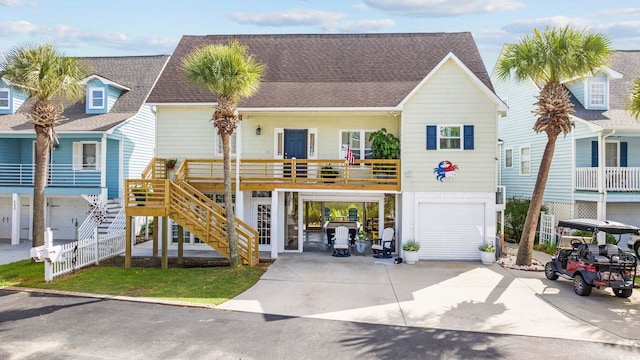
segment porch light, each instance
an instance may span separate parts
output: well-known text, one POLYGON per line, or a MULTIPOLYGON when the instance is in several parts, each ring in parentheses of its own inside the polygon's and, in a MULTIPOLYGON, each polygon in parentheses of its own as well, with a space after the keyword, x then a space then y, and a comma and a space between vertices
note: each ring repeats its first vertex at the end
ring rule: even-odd
POLYGON ((259 135, 257 136, 261 135, 261 130, 262 130, 260 125, 258 125, 256 129, 256 135, 259 135))

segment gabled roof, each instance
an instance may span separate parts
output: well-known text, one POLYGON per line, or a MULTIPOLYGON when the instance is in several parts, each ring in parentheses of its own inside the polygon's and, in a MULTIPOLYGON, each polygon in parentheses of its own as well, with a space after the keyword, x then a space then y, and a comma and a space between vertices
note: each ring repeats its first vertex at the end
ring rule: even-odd
POLYGON ((613 129, 640 129, 640 125, 636 119, 632 117, 630 113, 625 110, 628 96, 633 85, 634 80, 640 76, 640 51, 635 50, 633 51, 617 51, 613 52, 609 68, 618 73, 622 74, 622 77, 614 77, 609 79, 609 110, 587 110, 576 98, 572 96, 575 111, 573 116, 590 122, 604 128, 613 129))
POLYGON ((91 80, 96 79, 103 83, 104 84, 109 85, 122 90, 128 91, 131 89, 127 87, 122 85, 103 77, 96 74, 92 75, 87 77, 83 79, 80 83, 86 84, 91 81, 91 80))
MULTIPOLYGON (((56 131, 106 131, 137 114, 145 102, 154 84, 169 58, 169 55, 156 55, 154 56, 101 57, 81 57, 77 58, 88 68, 88 72, 99 76, 130 90, 122 94, 108 114, 86 114, 85 99, 73 104, 65 105, 64 118, 56 127, 56 131)), ((33 131, 33 125, 25 115, 35 99, 29 99, 12 115, 0 115, 0 132, 17 131, 33 131)))
POLYGON ((251 97, 240 101, 239 108, 387 108, 396 106, 451 52, 471 70, 485 86, 493 92, 493 88, 471 33, 458 33, 355 34, 239 35, 183 36, 148 100, 149 103, 159 104, 194 103, 212 103, 217 100, 209 91, 187 83, 180 67, 185 56, 195 49, 204 45, 226 43, 235 39, 246 45, 249 53, 267 66, 259 91, 251 97))

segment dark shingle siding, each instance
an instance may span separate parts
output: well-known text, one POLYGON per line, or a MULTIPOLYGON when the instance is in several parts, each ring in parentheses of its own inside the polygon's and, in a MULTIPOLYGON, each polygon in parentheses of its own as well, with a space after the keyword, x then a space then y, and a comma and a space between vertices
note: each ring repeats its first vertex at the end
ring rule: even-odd
POLYGON ((149 98, 150 103, 198 103, 215 101, 215 97, 208 91, 187 83, 180 68, 183 58, 194 49, 207 44, 227 43, 232 39, 236 39, 246 45, 250 53, 267 66, 261 87, 253 97, 241 101, 240 107, 383 107, 396 105, 451 51, 489 88, 493 89, 484 65, 470 33, 412 33, 408 34, 348 34, 326 35, 238 35, 184 36, 181 40, 149 98))

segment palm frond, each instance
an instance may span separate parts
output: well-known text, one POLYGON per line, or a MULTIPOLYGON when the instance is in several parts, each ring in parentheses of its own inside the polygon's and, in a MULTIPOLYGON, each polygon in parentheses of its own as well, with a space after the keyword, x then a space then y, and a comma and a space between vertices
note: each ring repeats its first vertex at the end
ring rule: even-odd
POLYGON ((632 88, 631 93, 628 99, 626 109, 631 112, 631 113, 636 119, 640 119, 640 77, 635 80, 632 88))

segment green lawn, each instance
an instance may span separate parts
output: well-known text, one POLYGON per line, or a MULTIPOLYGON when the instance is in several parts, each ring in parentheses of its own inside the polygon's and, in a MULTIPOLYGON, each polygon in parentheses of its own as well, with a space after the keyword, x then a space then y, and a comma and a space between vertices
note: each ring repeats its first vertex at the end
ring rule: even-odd
POLYGON ((72 274, 60 277, 49 283, 44 283, 44 263, 33 263, 29 260, 24 260, 0 266, 0 286, 11 286, 61 290, 101 294, 164 299, 212 304, 219 304, 241 293, 254 285, 266 270, 266 265, 261 264, 255 267, 244 266, 233 270, 227 266, 217 267, 193 268, 170 268, 165 270, 156 268, 137 268, 125 269, 120 266, 98 266, 81 269, 72 274))

